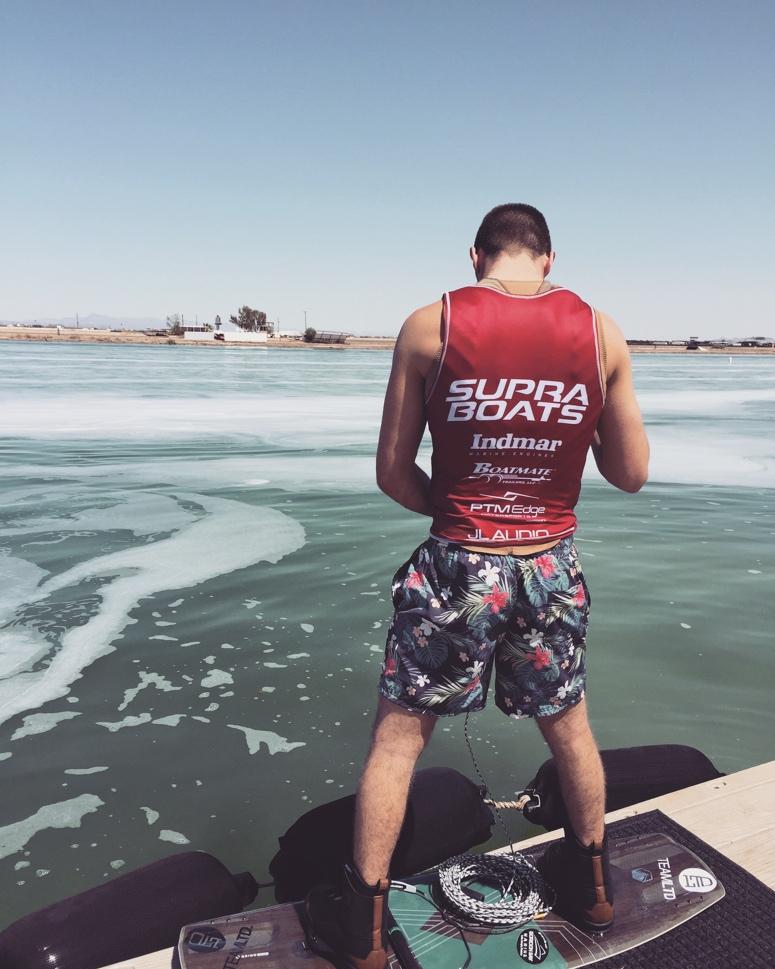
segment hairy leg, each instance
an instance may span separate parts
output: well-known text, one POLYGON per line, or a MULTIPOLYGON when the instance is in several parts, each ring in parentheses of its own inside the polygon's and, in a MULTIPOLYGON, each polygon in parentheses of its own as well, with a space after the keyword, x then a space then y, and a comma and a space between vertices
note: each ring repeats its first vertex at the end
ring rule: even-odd
POLYGON ((536 718, 539 727, 549 746, 557 767, 560 785, 571 825, 578 839, 585 845, 595 842, 601 842, 604 836, 605 782, 602 762, 588 722, 586 699, 554 716, 536 718))
POLYGON ((354 847, 354 861, 364 880, 370 885, 387 876, 390 861, 398 839, 405 814, 409 789, 416 762, 430 737, 436 720, 434 716, 412 713, 380 696, 370 747, 358 788, 356 802, 354 847))

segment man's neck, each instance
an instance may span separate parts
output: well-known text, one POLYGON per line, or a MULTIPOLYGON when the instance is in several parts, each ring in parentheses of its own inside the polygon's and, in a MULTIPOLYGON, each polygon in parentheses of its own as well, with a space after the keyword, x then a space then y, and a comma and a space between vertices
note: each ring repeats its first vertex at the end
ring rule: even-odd
POLYGON ((530 282, 534 281, 538 283, 544 279, 544 266, 535 258, 524 252, 511 256, 501 255, 485 267, 480 278, 489 277, 509 281, 530 282))

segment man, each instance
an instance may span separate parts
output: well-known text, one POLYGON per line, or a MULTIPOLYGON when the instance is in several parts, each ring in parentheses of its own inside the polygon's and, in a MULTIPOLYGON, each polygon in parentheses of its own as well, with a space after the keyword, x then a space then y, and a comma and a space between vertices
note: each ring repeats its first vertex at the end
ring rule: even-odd
POLYGON ((397 572, 392 585, 395 612, 388 636, 372 740, 357 794, 353 863, 345 866, 339 894, 322 889, 311 892, 306 907, 314 933, 342 954, 352 969, 383 969, 387 962, 385 920, 390 862, 402 824, 413 770, 438 717, 483 709, 494 665, 496 706, 513 718, 534 717, 556 761, 569 822, 562 843, 547 853, 541 869, 558 892, 558 909, 587 930, 605 931, 614 919, 604 820, 604 773, 587 717, 585 652, 589 597, 573 541, 582 471, 590 445, 602 476, 619 489, 636 493, 646 481, 649 447, 634 392, 627 344, 615 323, 573 293, 546 280, 555 258, 545 217, 530 205, 507 203, 486 214, 469 253, 477 281, 410 315, 399 334, 385 401, 377 459, 379 487, 402 506, 433 519, 429 537, 397 572), (414 461, 427 422, 434 443, 431 478, 414 461))

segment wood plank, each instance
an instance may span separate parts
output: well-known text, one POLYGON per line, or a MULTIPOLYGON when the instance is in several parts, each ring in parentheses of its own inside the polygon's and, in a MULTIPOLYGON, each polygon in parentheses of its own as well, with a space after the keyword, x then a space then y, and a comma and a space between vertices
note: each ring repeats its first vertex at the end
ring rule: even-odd
POLYGON ((775 891, 775 823, 771 828, 740 837, 733 842, 720 846, 716 846, 718 850, 745 869, 769 887, 775 891))

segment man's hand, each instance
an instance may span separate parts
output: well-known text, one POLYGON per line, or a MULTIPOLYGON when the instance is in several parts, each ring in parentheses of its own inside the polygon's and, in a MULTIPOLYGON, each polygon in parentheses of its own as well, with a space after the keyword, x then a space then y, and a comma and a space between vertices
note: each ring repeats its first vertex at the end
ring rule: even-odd
POLYGON ((648 475, 649 445, 634 389, 630 355, 625 338, 613 320, 604 314, 598 313, 607 351, 607 388, 605 404, 598 423, 592 449, 597 466, 603 476, 616 487, 627 492, 637 492, 646 482, 648 475))
POLYGON ((426 381, 440 347, 440 325, 442 306, 440 301, 415 312, 403 325, 394 350, 392 369, 385 398, 377 455, 377 483, 381 490, 395 501, 412 511, 432 517, 433 513, 430 501, 430 481, 427 474, 417 465, 415 461, 426 423, 425 399, 426 381))

